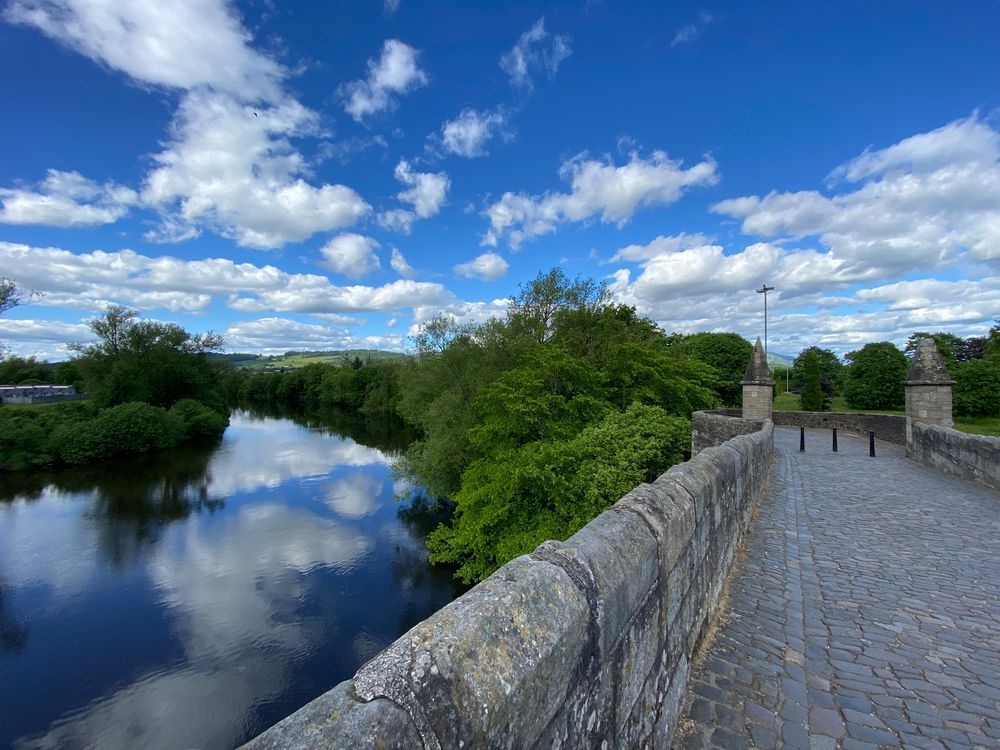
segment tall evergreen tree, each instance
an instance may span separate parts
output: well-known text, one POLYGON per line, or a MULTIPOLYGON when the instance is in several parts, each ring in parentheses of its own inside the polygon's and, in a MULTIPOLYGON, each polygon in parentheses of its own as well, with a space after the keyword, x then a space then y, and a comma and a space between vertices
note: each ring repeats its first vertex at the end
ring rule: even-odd
POLYGON ((816 352, 810 349, 806 352, 803 364, 803 385, 801 395, 801 408, 805 411, 823 411, 826 401, 821 382, 820 362, 816 352))

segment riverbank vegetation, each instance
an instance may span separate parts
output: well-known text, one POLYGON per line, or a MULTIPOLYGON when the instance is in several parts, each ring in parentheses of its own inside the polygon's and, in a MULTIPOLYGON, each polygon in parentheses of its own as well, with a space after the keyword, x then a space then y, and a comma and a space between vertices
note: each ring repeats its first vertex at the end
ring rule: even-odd
POLYGON ((397 464, 396 472, 433 498, 446 499, 455 506, 452 518, 429 536, 433 561, 454 564, 464 582, 480 580, 507 561, 549 538, 564 539, 640 482, 649 481, 688 455, 691 411, 735 403, 752 345, 735 334, 668 335, 629 306, 613 303, 605 287, 589 279, 570 279, 557 268, 523 286, 502 319, 462 325, 445 316, 428 321, 414 338, 415 353, 399 361, 369 361, 348 357, 337 365, 315 364, 281 373, 228 372, 224 377, 229 397, 305 407, 341 406, 369 415, 396 413, 415 429, 415 438, 397 464))
POLYGON ((12 471, 55 464, 77 465, 169 447, 193 438, 221 435, 228 423, 227 405, 217 369, 205 354, 222 346, 221 338, 213 334, 191 335, 177 325, 141 320, 134 310, 112 305, 89 325, 98 339, 93 344, 76 347, 79 354, 71 363, 90 399, 85 401, 39 405, 8 405, 0 409, 0 471, 12 471))

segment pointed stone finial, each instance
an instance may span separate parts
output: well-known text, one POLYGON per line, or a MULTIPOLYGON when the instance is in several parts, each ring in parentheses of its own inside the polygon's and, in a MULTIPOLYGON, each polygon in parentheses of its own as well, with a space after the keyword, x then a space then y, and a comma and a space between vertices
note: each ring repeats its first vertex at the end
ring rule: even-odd
POLYGON ((767 363, 765 353, 759 337, 758 337, 742 383, 743 389, 743 395, 742 414, 744 419, 751 419, 758 420, 771 418, 773 406, 773 378, 767 363))
POLYGON ((774 385, 773 377, 766 360, 766 356, 762 345, 760 337, 758 337, 755 344, 752 356, 742 382, 743 385, 774 385))
POLYGON ((918 338, 915 356, 904 381, 907 422, 907 441, 911 439, 910 421, 914 421, 949 428, 953 426, 952 411, 952 386, 955 382, 951 377, 935 341, 929 337, 918 338))
POLYGON ((914 358, 908 370, 904 383, 908 385, 932 385, 954 384, 936 343, 932 338, 923 337, 918 339, 914 358))

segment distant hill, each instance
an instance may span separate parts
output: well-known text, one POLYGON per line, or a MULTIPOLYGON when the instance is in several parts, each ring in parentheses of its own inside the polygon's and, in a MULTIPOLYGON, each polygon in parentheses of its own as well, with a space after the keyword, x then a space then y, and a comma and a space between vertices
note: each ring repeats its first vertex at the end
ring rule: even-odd
POLYGON ((769 366, 777 365, 783 367, 790 367, 794 361, 795 357, 772 352, 768 352, 767 359, 769 366))
POLYGON ((230 362, 237 367, 249 369, 276 368, 297 368, 319 363, 339 365, 356 357, 366 362, 407 360, 408 355, 396 352, 390 352, 372 349, 349 349, 347 350, 313 351, 289 351, 279 355, 265 355, 249 353, 236 353, 216 355, 215 356, 230 362))

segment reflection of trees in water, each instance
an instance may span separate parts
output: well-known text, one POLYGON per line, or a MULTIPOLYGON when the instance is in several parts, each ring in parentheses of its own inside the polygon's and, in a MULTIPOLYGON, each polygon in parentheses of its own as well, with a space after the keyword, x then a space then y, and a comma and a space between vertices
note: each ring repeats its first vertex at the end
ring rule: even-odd
POLYGON ((239 408, 254 417, 281 418, 288 419, 300 426, 348 438, 361 445, 377 449, 389 455, 398 455, 405 451, 414 438, 413 429, 394 414, 366 414, 334 408, 326 408, 315 410, 305 410, 281 404, 252 402, 241 404, 239 408))
POLYGON ((170 522, 184 519, 193 512, 213 511, 223 507, 223 499, 209 497, 210 476, 208 471, 210 460, 221 441, 217 439, 201 443, 191 443, 172 449, 130 458, 124 461, 103 463, 9 478, 0 485, 0 501, 15 499, 38 499, 46 488, 58 492, 91 494, 95 500, 85 515, 96 525, 99 548, 112 565, 121 565, 134 561, 144 546, 157 540, 163 527, 170 522))
POLYGON ((416 494, 397 510, 397 516, 408 534, 406 539, 397 545, 391 565, 393 579, 399 591, 409 593, 402 602, 397 637, 470 588, 454 577, 454 567, 446 565, 431 565, 428 560, 428 552, 425 541, 426 535, 440 523, 449 519, 455 506, 447 501, 435 501, 422 494, 416 494))
POLYGON ((9 652, 16 654, 20 653, 25 647, 27 640, 27 630, 14 616, 9 610, 6 601, 6 588, 4 582, 0 578, 0 653, 9 652))

